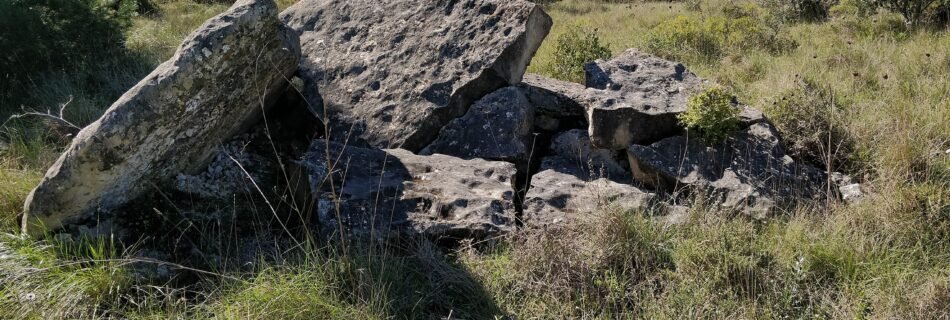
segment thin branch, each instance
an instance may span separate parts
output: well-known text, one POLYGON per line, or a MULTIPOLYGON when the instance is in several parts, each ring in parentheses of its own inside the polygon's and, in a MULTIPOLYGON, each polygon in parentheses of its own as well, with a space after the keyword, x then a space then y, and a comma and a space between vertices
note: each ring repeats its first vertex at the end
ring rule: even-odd
POLYGON ((73 135, 79 132, 82 128, 65 119, 64 114, 65 110, 73 100, 72 95, 67 102, 60 104, 58 114, 54 114, 49 108, 46 112, 41 112, 34 109, 28 109, 23 108, 23 113, 11 115, 3 124, 0 124, 0 128, 6 127, 9 122, 18 119, 30 117, 40 118, 52 129, 64 135, 73 135))

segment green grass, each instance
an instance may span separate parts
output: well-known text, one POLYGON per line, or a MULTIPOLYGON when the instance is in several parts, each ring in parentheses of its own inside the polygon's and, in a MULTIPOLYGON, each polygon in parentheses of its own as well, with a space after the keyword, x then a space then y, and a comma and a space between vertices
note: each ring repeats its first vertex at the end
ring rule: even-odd
POLYGON ((109 307, 119 302, 122 292, 128 289, 130 283, 128 273, 120 262, 112 261, 116 258, 114 244, 103 239, 75 241, 50 240, 36 243, 31 239, 5 234, 0 237, 0 255, 5 256, 0 261, 0 311, 0 317, 7 319, 49 319, 92 318, 110 314, 109 307))
MULTIPOLYGON (((616 319, 729 318, 950 319, 950 157, 944 153, 950 146, 950 39, 947 31, 908 30, 896 15, 884 13, 865 18, 850 13, 838 14, 823 22, 779 23, 767 10, 753 6, 731 6, 728 1, 702 1, 698 10, 683 3, 605 3, 588 0, 563 0, 545 7, 555 21, 554 29, 528 70, 549 75, 558 36, 579 25, 594 31, 614 54, 634 46, 681 61, 698 74, 730 88, 744 102, 764 109, 784 131, 804 127, 819 133, 835 131, 835 141, 849 144, 830 164, 859 178, 870 195, 861 203, 802 210, 765 221, 720 213, 696 203, 683 225, 669 226, 653 218, 651 212, 625 212, 604 208, 592 222, 564 229, 526 231, 508 239, 449 250, 439 249, 427 241, 356 245, 346 250, 311 239, 273 258, 239 266, 202 262, 183 283, 145 280, 132 275, 146 262, 135 262, 134 247, 119 249, 108 240, 68 241, 36 241, 17 236, 16 217, 26 196, 66 142, 41 134, 27 121, 3 129, 10 138, 0 145, 0 269, 0 319, 93 318, 364 319, 417 318, 490 319, 494 317, 616 319), (746 15, 748 27, 721 28, 722 18, 746 15), (747 39, 781 39, 782 49, 738 40, 747 39), (820 95, 802 88, 803 80, 820 89, 820 95), (679 20, 699 27, 684 29, 679 20), (815 108, 816 112, 798 110, 804 106, 815 108), (820 98, 795 100, 801 95, 820 98), (696 37, 700 42, 679 41, 696 37)), ((225 9, 226 5, 167 0, 158 2, 160 14, 137 17, 125 38, 132 65, 108 65, 94 71, 100 80, 91 86, 83 75, 49 74, 39 76, 30 107, 43 110, 71 100, 66 118, 83 125, 93 120, 120 94, 173 52, 182 38, 209 17, 225 9)), ((818 149, 802 135, 786 133, 786 137, 818 149)), ((20 106, 0 106, 0 116, 15 112, 20 106)))

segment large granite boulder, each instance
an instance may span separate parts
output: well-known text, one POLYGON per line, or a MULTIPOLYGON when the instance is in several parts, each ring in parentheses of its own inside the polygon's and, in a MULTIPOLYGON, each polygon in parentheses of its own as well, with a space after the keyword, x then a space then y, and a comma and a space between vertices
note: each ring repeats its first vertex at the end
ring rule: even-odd
POLYGON ((515 196, 515 166, 509 163, 488 161, 479 159, 467 160, 444 155, 419 156, 401 149, 369 149, 343 145, 321 139, 313 142, 310 151, 300 163, 309 172, 310 192, 313 198, 315 215, 323 230, 333 232, 343 229, 354 234, 368 234, 372 231, 420 234, 433 237, 462 238, 482 238, 514 230, 516 217, 515 196))
POLYGON ((725 142, 713 145, 706 145, 695 139, 679 136, 664 139, 648 146, 632 145, 628 151, 630 165, 635 179, 644 184, 670 191, 687 189, 705 197, 712 202, 724 208, 745 212, 761 218, 777 209, 782 209, 794 204, 823 199, 827 176, 816 168, 796 163, 783 152, 777 131, 767 122, 759 122, 741 130, 738 134, 725 142))
POLYGON ((303 0, 285 11, 281 18, 300 35, 304 54, 298 73, 305 81, 305 95, 311 100, 322 100, 323 110, 312 110, 331 126, 331 139, 381 148, 397 147, 417 152, 433 141, 441 128, 455 118, 463 116, 474 101, 499 88, 520 82, 528 64, 552 25, 552 21, 538 5, 522 0, 478 0, 456 1, 406 0, 303 0))
POLYGON ((515 87, 505 87, 490 94, 475 103, 464 116, 454 120, 444 127, 435 141, 420 152, 422 154, 443 154, 468 159, 478 158, 519 163, 526 163, 533 150, 533 132, 534 108, 522 92, 515 87))
POLYGON ((624 150, 631 144, 648 144, 678 134, 681 130, 676 115, 685 112, 689 96, 700 89, 704 81, 687 70, 684 65, 641 52, 636 49, 630 49, 617 57, 608 61, 600 60, 585 65, 587 87, 597 89, 595 99, 587 108, 591 139, 595 146, 617 150, 624 150))
POLYGON ((101 118, 81 131, 26 201, 23 229, 34 234, 45 228, 55 229, 71 222, 94 218, 97 212, 109 212, 183 172, 194 172, 204 168, 220 143, 251 126, 286 85, 285 79, 293 73, 300 57, 300 46, 296 35, 280 23, 277 16, 277 5, 271 0, 240 0, 224 13, 211 19, 185 39, 175 55, 131 89, 109 108, 101 118))

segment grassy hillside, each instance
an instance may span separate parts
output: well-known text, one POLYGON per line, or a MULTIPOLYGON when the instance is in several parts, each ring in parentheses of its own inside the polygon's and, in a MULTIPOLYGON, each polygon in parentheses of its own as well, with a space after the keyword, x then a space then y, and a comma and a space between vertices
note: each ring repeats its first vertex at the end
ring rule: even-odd
MULTIPOLYGON (((868 198, 851 205, 835 203, 825 208, 803 208, 769 220, 723 214, 695 203, 684 225, 669 226, 654 219, 650 212, 625 212, 609 208, 593 213, 595 221, 569 229, 525 232, 508 239, 443 250, 426 241, 354 244, 345 248, 322 246, 319 241, 300 239, 276 261, 249 261, 239 267, 223 264, 182 265, 136 260, 133 248, 120 248, 107 239, 80 241, 53 238, 38 242, 17 235, 15 219, 23 200, 66 142, 40 133, 34 120, 22 119, 7 123, 0 151, 0 319, 90 318, 367 319, 618 318, 723 318, 950 319, 950 75, 950 35, 946 29, 907 26, 897 14, 884 11, 867 12, 849 0, 833 8, 826 19, 803 19, 762 2, 709 1, 609 3, 589 0, 564 0, 546 5, 556 24, 528 71, 554 76, 572 68, 562 54, 578 39, 593 39, 614 54, 633 47, 683 62, 696 73, 730 88, 741 100, 763 109, 782 131, 789 149, 806 162, 848 173, 864 184, 868 198), (136 275, 144 264, 154 271, 185 270, 189 279, 170 282, 144 280, 136 275)), ((181 37, 227 6, 179 0, 157 1, 159 11, 134 17, 125 33, 124 52, 132 59, 83 70, 85 77, 66 70, 39 75, 24 94, 28 107, 44 111, 71 100, 64 117, 80 126, 94 120, 116 96, 173 53, 181 37)), ((2 117, 17 112, 21 106, 0 105, 2 117)))

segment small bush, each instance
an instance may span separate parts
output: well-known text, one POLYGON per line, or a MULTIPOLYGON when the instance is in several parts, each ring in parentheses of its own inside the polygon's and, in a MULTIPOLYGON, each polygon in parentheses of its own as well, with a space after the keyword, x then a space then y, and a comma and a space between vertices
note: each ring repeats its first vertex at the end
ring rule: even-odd
POLYGON ((919 26, 929 18, 930 13, 937 11, 941 5, 946 6, 946 0, 872 0, 880 7, 901 14, 908 25, 913 26, 919 26))
POLYGON ((587 63, 599 59, 605 59, 610 58, 611 53, 607 45, 602 43, 595 31, 588 28, 577 26, 570 28, 567 32, 557 37, 553 57, 549 65, 546 67, 551 75, 558 79, 580 83, 584 83, 584 73, 583 66, 587 63))
POLYGON ((123 50, 123 32, 129 26, 137 8, 137 1, 113 1, 109 3, 96 0, 0 0, 0 48, 4 48, 4 53, 0 60, 0 105, 15 105, 17 98, 22 98, 18 92, 28 88, 38 75, 53 71, 69 70, 73 73, 80 73, 115 57, 123 50))
POLYGON ((711 87, 691 97, 688 103, 686 111, 678 116, 681 124, 691 131, 696 131, 701 139, 708 142, 719 142, 733 134, 739 125, 739 109, 734 105, 733 96, 725 89, 721 87, 711 87))
POLYGON ((829 17, 831 8, 839 2, 838 0, 763 0, 763 5, 768 8, 782 21, 795 22, 803 21, 808 22, 824 21, 829 17))
POLYGON ((837 17, 840 16, 849 16, 866 17, 873 14, 877 9, 876 5, 873 2, 873 0, 842 0, 829 9, 829 15, 837 17))
POLYGON ((653 29, 646 45, 649 51, 658 55, 670 58, 681 58, 687 54, 694 54, 703 57, 719 57, 721 50, 720 43, 706 29, 701 22, 696 19, 685 16, 680 16, 662 23, 653 29))
POLYGON ((885 12, 881 12, 867 17, 855 16, 850 16, 844 17, 836 21, 835 27, 852 35, 867 38, 876 39, 889 38, 899 41, 908 39, 912 35, 908 26, 900 16, 901 15, 885 12))
POLYGON ((771 105, 766 108, 766 112, 782 134, 786 148, 794 157, 819 166, 824 169, 830 166, 833 170, 846 169, 852 171, 856 170, 856 163, 853 159, 855 151, 854 143, 841 122, 842 117, 847 116, 843 106, 837 100, 831 88, 808 78, 800 78, 796 88, 785 92, 772 99, 771 105))
POLYGON ((662 23, 653 28, 646 42, 646 47, 650 52, 667 58, 682 60, 693 58, 707 62, 716 61, 728 54, 735 54, 750 50, 762 50, 772 53, 780 53, 798 46, 795 42, 783 36, 779 36, 778 29, 766 23, 766 19, 756 7, 737 7, 727 11, 730 17, 717 16, 701 19, 689 16, 680 16, 662 23))

